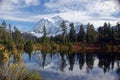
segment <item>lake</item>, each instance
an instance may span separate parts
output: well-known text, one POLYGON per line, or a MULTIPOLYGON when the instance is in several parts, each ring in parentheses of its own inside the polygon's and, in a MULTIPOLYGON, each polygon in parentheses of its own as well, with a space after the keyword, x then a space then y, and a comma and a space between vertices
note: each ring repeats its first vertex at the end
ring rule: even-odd
POLYGON ((67 51, 53 53, 49 53, 42 51, 35 51, 31 54, 24 53, 22 56, 22 58, 26 65, 28 69, 28 70, 39 71, 42 76, 44 80, 120 80, 120 54, 118 53, 114 53, 100 52, 96 52, 78 53, 67 51))

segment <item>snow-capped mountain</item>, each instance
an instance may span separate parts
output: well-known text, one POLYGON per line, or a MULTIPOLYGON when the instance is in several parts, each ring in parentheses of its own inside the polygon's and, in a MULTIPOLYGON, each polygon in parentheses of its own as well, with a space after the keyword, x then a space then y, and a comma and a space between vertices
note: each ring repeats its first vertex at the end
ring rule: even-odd
MULTIPOLYGON (((66 20, 65 20, 59 16, 55 16, 51 18, 46 18, 40 19, 40 20, 33 28, 33 32, 31 32, 32 34, 38 37, 41 37, 42 36, 44 32, 43 31, 43 26, 45 26, 46 30, 47 36, 53 36, 57 35, 62 34, 62 30, 61 26, 60 26, 63 21, 65 21, 65 23, 67 27, 67 34, 69 32, 70 28, 69 26, 70 22, 66 20)), ((75 29, 77 33, 79 31, 80 23, 74 23, 75 29)))

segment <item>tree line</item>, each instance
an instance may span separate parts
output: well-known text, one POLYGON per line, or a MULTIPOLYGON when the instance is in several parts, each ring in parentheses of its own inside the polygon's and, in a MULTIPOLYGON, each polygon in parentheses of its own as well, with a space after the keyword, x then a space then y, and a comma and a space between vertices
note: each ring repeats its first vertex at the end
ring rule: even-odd
POLYGON ((101 25, 99 28, 95 28, 93 24, 88 23, 85 29, 85 25, 82 25, 81 23, 79 30, 79 31, 77 34, 75 28, 74 23, 70 23, 69 25, 70 29, 69 33, 67 33, 67 27, 65 21, 63 21, 60 26, 61 26, 62 32, 64 33, 54 36, 55 37, 50 36, 52 37, 47 37, 46 32, 46 28, 44 24, 43 30, 44 34, 42 38, 38 38, 41 40, 39 41, 38 39, 38 42, 42 42, 42 40, 50 42, 49 41, 51 40, 55 42, 55 43, 64 44, 62 45, 67 45, 77 43, 88 44, 92 44, 102 46, 100 47, 104 48, 108 45, 113 46, 118 45, 120 40, 120 23, 118 23, 114 26, 110 26, 112 25, 109 23, 107 23, 105 22, 102 27, 101 25))
POLYGON ((37 72, 28 71, 26 68, 25 64, 21 61, 21 57, 24 52, 25 51, 29 53, 31 53, 33 49, 33 44, 32 37, 31 35, 29 39, 25 39, 22 34, 16 27, 15 25, 13 29, 12 28, 11 24, 7 25, 5 21, 3 21, 0 26, 0 80, 42 80, 42 79, 41 75, 37 72), (14 57, 12 57, 13 59, 12 64, 11 61, 11 54, 14 57))
MULTIPOLYGON (((50 45, 54 50, 56 46, 54 46, 55 44, 64 45, 71 46, 77 43, 78 44, 88 44, 98 45, 103 48, 106 48, 107 45, 109 45, 113 47, 116 45, 118 45, 120 40, 120 24, 118 23, 117 22, 116 26, 111 26, 111 24, 106 22, 100 27, 96 29, 93 24, 88 23, 86 26, 81 24, 79 28, 79 32, 77 33, 75 29, 74 23, 71 23, 69 24, 70 30, 68 34, 67 29, 66 23, 64 20, 61 24, 62 34, 61 34, 54 36, 48 37, 47 34, 46 27, 44 24, 43 29, 43 36, 39 38, 35 37, 31 34, 25 36, 14 26, 13 30, 12 27, 9 23, 8 27, 6 23, 4 20, 1 24, 0 29, 0 45, 4 45, 8 50, 14 52, 12 53, 17 53, 24 50, 30 53, 33 49, 33 47, 35 44, 39 44, 43 45, 42 47, 50 45)), ((45 48, 48 49, 48 48, 49 47, 45 48)))
POLYGON ((25 52, 24 51, 24 50, 28 52, 32 52, 30 51, 33 50, 33 46, 32 37, 27 40, 23 37, 22 33, 18 30, 16 26, 14 26, 13 30, 11 24, 9 24, 8 27, 5 21, 3 21, 0 26, 0 46, 3 46, 6 47, 2 50, 6 50, 11 51, 9 52, 16 54, 25 52))

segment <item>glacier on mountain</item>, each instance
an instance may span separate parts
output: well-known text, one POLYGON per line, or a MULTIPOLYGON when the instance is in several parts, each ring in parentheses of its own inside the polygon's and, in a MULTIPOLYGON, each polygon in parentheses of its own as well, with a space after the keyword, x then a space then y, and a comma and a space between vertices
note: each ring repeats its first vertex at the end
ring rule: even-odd
MULTIPOLYGON (((70 22, 66 20, 65 20, 59 16, 55 16, 50 18, 46 18, 40 19, 40 20, 33 28, 33 32, 32 30, 31 34, 35 35, 33 36, 42 37, 44 33, 43 30, 43 26, 45 26, 46 30, 47 36, 54 36, 64 33, 62 31, 61 24, 64 20, 67 27, 67 32, 68 34, 70 30, 70 26, 68 25, 72 22, 70 22)), ((79 23, 74 23, 75 28, 76 32, 76 34, 79 30, 79 28, 81 24, 79 23)))

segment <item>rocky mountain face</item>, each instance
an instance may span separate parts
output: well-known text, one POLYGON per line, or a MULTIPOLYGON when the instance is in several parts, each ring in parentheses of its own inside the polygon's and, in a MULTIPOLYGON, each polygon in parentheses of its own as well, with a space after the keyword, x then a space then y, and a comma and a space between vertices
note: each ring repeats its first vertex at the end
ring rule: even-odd
MULTIPOLYGON (((69 33, 70 29, 70 25, 69 27, 70 22, 66 20, 65 20, 58 16, 55 16, 51 18, 46 18, 40 19, 40 20, 33 28, 33 32, 32 30, 31 34, 35 35, 33 36, 42 37, 44 32, 43 31, 43 26, 45 26, 46 30, 47 36, 55 36, 63 33, 62 32, 61 24, 64 20, 67 27, 67 33, 69 33)), ((79 28, 81 24, 79 23, 74 23, 75 28, 76 32, 76 34, 79 30, 79 28)))

